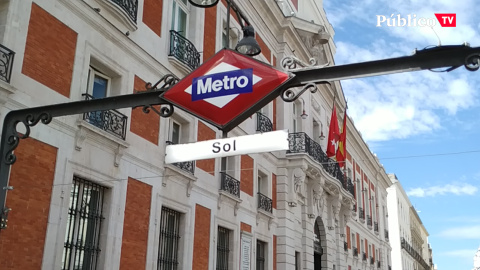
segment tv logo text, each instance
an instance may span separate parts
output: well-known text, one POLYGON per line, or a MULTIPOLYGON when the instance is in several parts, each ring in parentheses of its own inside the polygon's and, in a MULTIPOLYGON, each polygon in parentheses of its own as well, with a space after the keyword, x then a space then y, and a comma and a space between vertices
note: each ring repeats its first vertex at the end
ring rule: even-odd
POLYGON ((415 14, 408 14, 407 16, 403 16, 400 14, 391 14, 389 17, 384 15, 376 15, 377 19, 376 27, 381 27, 385 26, 390 27, 433 27, 438 23, 443 27, 456 27, 456 13, 435 13, 436 19, 432 17, 432 18, 419 17, 415 14))

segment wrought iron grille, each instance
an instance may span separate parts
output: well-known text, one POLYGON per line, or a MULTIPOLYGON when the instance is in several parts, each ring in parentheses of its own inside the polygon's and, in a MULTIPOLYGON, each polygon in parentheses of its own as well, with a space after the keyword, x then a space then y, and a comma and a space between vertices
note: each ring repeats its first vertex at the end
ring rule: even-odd
POLYGON ((289 133, 289 150, 287 150, 287 154, 294 153, 306 153, 312 158, 316 161, 320 163, 327 172, 341 183, 343 188, 348 191, 353 195, 354 194, 353 187, 353 183, 349 184, 346 177, 341 169, 339 165, 334 159, 328 158, 321 148, 320 144, 311 139, 305 132, 300 132, 296 133, 289 133))
POLYGON ((261 241, 257 240, 256 261, 256 269, 259 270, 264 270, 265 268, 265 251, 266 243, 261 241))
POLYGON ((363 208, 361 207, 359 207, 359 218, 364 220, 365 218, 365 213, 363 208))
POLYGON ((265 115, 260 112, 258 112, 256 113, 257 117, 257 126, 256 131, 264 132, 268 132, 273 131, 273 125, 270 119, 265 115))
POLYGON ((365 261, 367 260, 367 256, 365 252, 363 252, 362 256, 362 260, 365 261))
POLYGON ((11 75, 14 58, 15 52, 14 52, 8 48, 0 44, 0 79, 8 83, 10 82, 11 75))
POLYGON ((221 190, 223 190, 239 198, 240 198, 240 181, 239 181, 231 176, 223 172, 221 172, 221 190))
MULTIPOLYGON (((195 171, 195 161, 186 161, 184 162, 172 163, 172 165, 173 165, 187 172, 188 172, 193 175, 195 171)), ((174 143, 170 141, 166 141, 166 144, 169 145, 173 145, 174 143)))
POLYGON ((401 247, 407 251, 410 255, 413 258, 420 264, 425 268, 423 269, 429 269, 429 265, 424 261, 422 256, 404 239, 406 238, 401 237, 401 247))
POLYGON ((230 246, 230 230, 227 229, 222 227, 218 227, 218 231, 217 252, 217 262, 216 269, 219 270, 228 270, 228 266, 230 246))
POLYGON ((267 212, 273 213, 272 212, 272 199, 271 199, 259 192, 258 195, 258 209, 261 209, 267 212))
POLYGON ((358 257, 358 250, 355 246, 353 249, 353 256, 358 257))
POLYGON ((353 196, 355 197, 355 190, 354 185, 350 177, 347 177, 348 180, 347 189, 352 195, 353 196))
POLYGON ((344 243, 344 251, 348 251, 348 244, 345 240, 344 243))
POLYGON ((138 1, 139 0, 109 0, 111 1, 117 5, 123 10, 124 10, 131 19, 135 22, 137 21, 138 1))
MULTIPOLYGON (((100 111, 88 112, 83 114, 83 119, 87 122, 121 139, 125 140, 126 135, 127 121, 128 117, 116 110, 108 110, 104 111, 100 111)), ((85 98, 85 100, 91 100, 95 98, 88 94, 82 94, 85 98)))
POLYGON ((389 237, 389 232, 386 228, 384 231, 385 239, 387 239, 388 241, 389 237))
POLYGON ((381 262, 379 261, 377 261, 377 268, 380 268, 381 266, 381 262))
POLYGON ((193 43, 184 37, 179 33, 173 30, 170 30, 170 49, 169 56, 172 56, 192 69, 196 69, 200 63, 200 53, 196 49, 193 43))
POLYGON ((171 209, 164 207, 162 207, 160 226, 159 248, 158 259, 158 270, 176 270, 178 267, 178 254, 180 234, 179 227, 180 229, 180 223, 181 213, 171 209))
POLYGON ((379 230, 378 222, 374 222, 374 231, 376 232, 380 231, 379 230))
POLYGON ((95 270, 100 252, 100 235, 102 220, 104 219, 103 214, 104 195, 106 188, 74 175, 70 198, 67 222, 67 226, 63 253, 62 270, 83 269, 90 269, 95 270))
POLYGON ((372 257, 370 257, 370 264, 373 265, 374 263, 374 258, 372 257))
POLYGON ((352 212, 355 213, 357 212, 357 205, 356 203, 353 205, 352 212))
POLYGON ((368 226, 372 226, 372 217, 369 215, 367 215, 367 224, 368 226))

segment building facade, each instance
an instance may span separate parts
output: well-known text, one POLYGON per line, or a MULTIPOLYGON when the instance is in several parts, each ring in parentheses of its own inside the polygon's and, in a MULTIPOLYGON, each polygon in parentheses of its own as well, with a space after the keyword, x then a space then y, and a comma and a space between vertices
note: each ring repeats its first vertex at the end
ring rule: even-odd
POLYGON ((416 209, 412 205, 395 174, 389 174, 392 185, 387 189, 388 193, 389 225, 392 236, 392 257, 393 269, 433 269, 433 263, 432 250, 428 241, 428 233, 419 216, 416 209))
MULTIPOLYGON (((55 118, 47 125, 39 124, 31 128, 18 127, 18 133, 29 134, 30 138, 21 140, 15 151, 17 160, 11 169, 9 184, 15 188, 8 192, 6 204, 10 209, 7 228, 0 232, 0 255, 4 259, 2 269, 343 269, 390 269, 394 260, 389 242, 392 222, 387 210, 387 191, 390 181, 382 166, 363 140, 351 119, 347 118, 347 159, 344 168, 326 156, 327 137, 333 104, 337 107, 339 122, 343 121, 346 106, 340 83, 320 84, 315 94, 307 91, 296 101, 289 103, 277 98, 229 133, 230 137, 284 129, 289 130, 289 150, 228 157, 223 171, 220 158, 165 165, 165 149, 168 144, 180 144, 220 138, 224 135, 212 126, 177 108, 170 118, 161 118, 157 113, 159 106, 101 111, 55 118)), ((186 0, 27 0, 17 1, 9 0, 0 2, 0 36, 2 63, 0 67, 0 113, 3 118, 11 110, 129 94, 139 91, 156 91, 164 84, 166 75, 183 78, 225 46, 233 49, 242 36, 241 18, 228 12, 225 0, 208 9, 195 8, 186 0)), ((334 32, 319 1, 234 1, 254 27, 262 52, 256 59, 279 69, 287 67, 289 57, 318 65, 333 65, 335 49, 333 41, 334 32)), ((401 231, 411 237, 408 225, 401 231)))

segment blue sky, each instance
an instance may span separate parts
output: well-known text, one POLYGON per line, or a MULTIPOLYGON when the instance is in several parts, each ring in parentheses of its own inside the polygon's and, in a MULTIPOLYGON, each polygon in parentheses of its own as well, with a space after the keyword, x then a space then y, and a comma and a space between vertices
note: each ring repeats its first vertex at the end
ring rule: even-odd
MULTIPOLYGON (((395 173, 404 187, 430 235, 429 240, 433 248, 435 262, 440 270, 471 270, 473 266, 473 256, 480 243, 480 71, 470 72, 463 67, 448 73, 438 73, 427 71, 405 73, 372 78, 341 81, 349 107, 348 113, 372 151, 376 153, 388 173, 395 173)), ((335 31, 334 39, 337 49, 335 58, 336 65, 409 55, 415 50, 438 44, 440 39, 441 45, 459 45, 466 41, 473 47, 480 47, 480 5, 474 0, 453 1, 449 0, 323 0, 327 16, 335 31), (437 20, 434 27, 389 27, 384 23, 377 28, 377 15, 404 17, 416 15, 416 18, 436 19, 434 13, 456 13, 456 27, 441 27, 437 20)))

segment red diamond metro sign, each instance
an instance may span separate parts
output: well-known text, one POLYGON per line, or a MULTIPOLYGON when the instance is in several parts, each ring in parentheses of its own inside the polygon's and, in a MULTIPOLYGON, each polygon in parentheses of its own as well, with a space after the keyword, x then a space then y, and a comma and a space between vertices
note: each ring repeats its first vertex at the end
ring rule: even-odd
POLYGON ((277 70, 271 66, 228 49, 223 49, 163 94, 163 98, 176 106, 209 123, 224 131, 229 131, 248 117, 279 95, 280 86, 284 86, 290 78, 288 74, 277 70))

